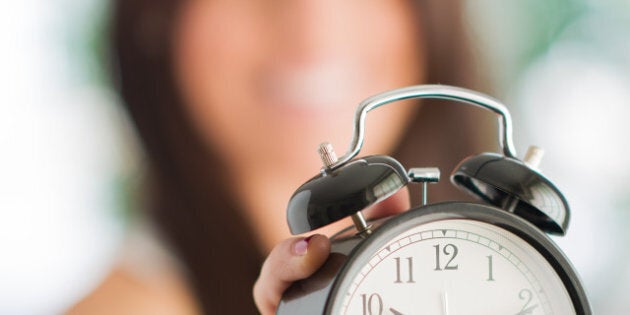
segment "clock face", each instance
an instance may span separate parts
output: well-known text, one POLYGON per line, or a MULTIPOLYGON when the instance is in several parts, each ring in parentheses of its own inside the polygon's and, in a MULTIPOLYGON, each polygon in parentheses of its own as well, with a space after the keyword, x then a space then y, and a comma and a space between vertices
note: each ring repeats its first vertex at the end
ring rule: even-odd
POLYGON ((536 314, 575 314, 571 299, 560 278, 546 259, 528 243, 514 234, 497 226, 474 220, 450 219, 423 224, 394 234, 385 245, 380 245, 376 251, 364 252, 353 264, 340 284, 338 294, 332 306, 332 314, 388 315, 409 314, 511 314, 515 315, 536 314))

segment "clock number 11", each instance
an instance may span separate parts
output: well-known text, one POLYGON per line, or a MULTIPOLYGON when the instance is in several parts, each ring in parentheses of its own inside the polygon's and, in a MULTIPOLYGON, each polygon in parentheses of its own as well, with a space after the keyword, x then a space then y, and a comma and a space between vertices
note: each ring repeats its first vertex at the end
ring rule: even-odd
MULTIPOLYGON (((407 277, 405 283, 415 283, 414 279, 413 278, 413 257, 408 257, 406 258, 407 264, 407 273, 405 273, 409 276, 407 277)), ((394 258, 396 265, 396 279, 393 283, 403 283, 403 280, 401 274, 401 259, 400 257, 396 257, 394 258)))

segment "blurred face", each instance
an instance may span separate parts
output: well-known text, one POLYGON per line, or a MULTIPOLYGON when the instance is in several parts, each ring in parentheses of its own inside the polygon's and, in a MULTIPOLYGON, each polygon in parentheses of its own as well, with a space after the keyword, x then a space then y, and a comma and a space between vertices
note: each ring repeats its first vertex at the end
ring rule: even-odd
MULTIPOLYGON (((331 141, 340 156, 346 151, 352 135, 354 110, 361 100, 385 90, 421 82, 423 63, 415 17, 409 1, 391 0, 304 0, 280 1, 248 0, 188 0, 182 7, 175 36, 175 64, 178 81, 186 103, 187 111, 204 140, 227 161, 231 178, 238 178, 236 188, 247 193, 246 207, 260 206, 260 200, 276 197, 280 201, 268 207, 279 207, 280 216, 293 189, 318 172, 321 165, 316 149, 322 141, 331 141)), ((362 153, 388 153, 396 143, 414 107, 399 104, 378 110, 368 116, 365 148, 362 153)))
MULTIPOLYGON (((176 69, 189 113, 208 144, 218 149, 224 157, 245 168, 262 167, 280 168, 307 163, 315 173, 320 164, 315 150, 321 141, 332 141, 340 155, 345 152, 351 138, 353 113, 359 102, 370 95, 389 89, 421 82, 422 60, 418 45, 418 32, 409 1, 389 0, 294 0, 290 1, 236 0, 189 0, 182 9, 176 35, 175 59, 176 69)), ((410 106, 392 106, 369 115, 366 143, 374 152, 387 153, 395 141, 411 110, 410 106)))

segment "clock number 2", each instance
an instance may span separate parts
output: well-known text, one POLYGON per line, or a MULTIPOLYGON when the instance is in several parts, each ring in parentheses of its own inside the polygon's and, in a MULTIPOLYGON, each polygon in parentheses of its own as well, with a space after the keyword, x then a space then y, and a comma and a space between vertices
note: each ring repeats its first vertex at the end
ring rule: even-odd
POLYGON ((528 305, 531 303, 532 299, 532 292, 528 289, 522 289, 519 293, 519 299, 526 301, 521 310, 515 315, 519 315, 532 314, 533 310, 539 306, 537 304, 530 306, 528 305))
POLYGON ((376 293, 368 295, 370 296, 368 298, 367 294, 361 294, 363 310, 362 315, 381 315, 383 312, 383 303, 382 299, 380 295, 376 293))
POLYGON ((446 265, 442 269, 440 262, 440 258, 441 254, 440 249, 440 244, 432 246, 435 248, 436 257, 435 255, 435 271, 450 270, 458 270, 458 264, 451 265, 458 253, 458 248, 452 244, 448 244, 444 246, 442 251, 445 256, 451 256, 446 265))

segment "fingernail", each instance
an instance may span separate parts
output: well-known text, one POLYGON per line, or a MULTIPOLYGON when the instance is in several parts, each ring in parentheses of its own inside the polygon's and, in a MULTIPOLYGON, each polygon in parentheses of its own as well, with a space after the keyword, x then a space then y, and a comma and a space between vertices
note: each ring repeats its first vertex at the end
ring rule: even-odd
POLYGON ((302 256, 306 254, 307 253, 308 245, 313 236, 310 236, 308 237, 296 242, 293 249, 294 249, 294 253, 299 256, 302 256))

